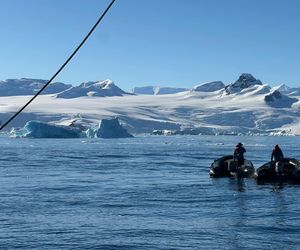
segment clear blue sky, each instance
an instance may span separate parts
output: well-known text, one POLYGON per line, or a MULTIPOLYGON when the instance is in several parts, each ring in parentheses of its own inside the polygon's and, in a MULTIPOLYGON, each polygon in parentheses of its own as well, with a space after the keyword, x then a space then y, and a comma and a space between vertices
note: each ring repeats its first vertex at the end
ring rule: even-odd
MULTIPOLYGON (((295 0, 130 0, 118 0, 96 31, 68 66, 55 80, 76 85, 85 81, 111 78, 121 89, 128 90, 135 86, 143 86, 151 84, 165 86, 189 87, 202 82, 220 79, 226 83, 234 82, 242 72, 251 73, 264 82, 273 85, 284 83, 290 86, 300 86, 300 14, 300 1, 295 0)), ((105 0, 0 0, 0 28, 1 32, 0 43, 0 79, 28 77, 33 78, 49 79, 80 42, 110 1, 105 0)))

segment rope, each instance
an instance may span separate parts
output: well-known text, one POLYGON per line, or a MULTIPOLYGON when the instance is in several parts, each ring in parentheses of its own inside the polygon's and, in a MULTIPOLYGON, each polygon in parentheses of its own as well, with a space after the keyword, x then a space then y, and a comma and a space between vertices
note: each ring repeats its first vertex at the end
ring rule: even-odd
POLYGON ((37 97, 53 80, 63 69, 74 56, 79 50, 93 32, 98 25, 104 17, 111 7, 115 1, 116 0, 112 0, 112 1, 100 17, 92 28, 79 45, 64 63, 59 69, 45 85, 28 101, 21 109, 17 112, 6 122, 0 127, 0 131, 5 127, 17 116, 37 97))

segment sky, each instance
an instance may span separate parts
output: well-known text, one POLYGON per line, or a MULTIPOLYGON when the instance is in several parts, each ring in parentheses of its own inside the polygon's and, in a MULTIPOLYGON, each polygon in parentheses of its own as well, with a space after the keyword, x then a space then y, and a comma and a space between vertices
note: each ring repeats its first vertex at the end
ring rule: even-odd
MULTIPOLYGON (((107 79, 112 79, 116 85, 125 90, 129 90, 136 86, 156 85, 160 86, 191 87, 204 82, 220 80, 227 84, 235 81, 241 73, 250 73, 260 80, 273 86, 283 84, 293 87, 300 87, 300 17, 299 13, 300 1, 295 0, 166 0, 116 0, 116 2, 84 46, 54 81, 77 85, 83 82, 107 79)), ((78 45, 111 1, 109 0, 0 0, 0 80, 25 77, 29 78, 50 79, 53 75, 78 45)))

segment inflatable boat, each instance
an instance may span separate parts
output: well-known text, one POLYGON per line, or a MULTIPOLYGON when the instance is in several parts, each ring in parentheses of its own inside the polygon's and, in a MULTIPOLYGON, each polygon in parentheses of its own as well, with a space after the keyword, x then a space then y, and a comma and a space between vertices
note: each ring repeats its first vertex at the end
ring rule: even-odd
POLYGON ((257 169, 255 176, 258 183, 275 182, 285 182, 300 183, 300 161, 294 158, 284 158, 279 168, 280 168, 280 175, 276 169, 276 165, 274 161, 269 162, 263 165, 257 169))
POLYGON ((230 177, 237 176, 241 178, 254 176, 255 172, 255 169, 251 161, 245 159, 243 166, 237 167, 237 162, 233 160, 233 155, 227 155, 215 160, 211 165, 209 173, 210 177, 216 178, 223 177, 230 177))

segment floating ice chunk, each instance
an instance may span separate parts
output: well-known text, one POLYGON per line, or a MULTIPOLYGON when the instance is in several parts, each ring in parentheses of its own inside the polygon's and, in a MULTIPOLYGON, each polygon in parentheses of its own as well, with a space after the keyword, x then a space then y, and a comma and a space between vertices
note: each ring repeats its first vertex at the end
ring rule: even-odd
POLYGON ((28 121, 24 127, 25 131, 27 131, 23 135, 23 137, 36 138, 79 138, 83 136, 82 132, 79 128, 68 126, 56 125, 38 121, 28 121))
POLYGON ((124 138, 133 137, 132 135, 127 132, 127 130, 122 127, 119 122, 118 118, 113 118, 111 119, 102 119, 100 122, 98 127, 94 129, 90 128, 84 132, 88 138, 124 138))
POLYGON ((93 131, 88 129, 87 134, 88 135, 92 137, 103 138, 124 138, 133 137, 132 135, 127 132, 127 130, 122 127, 119 122, 118 118, 115 118, 111 119, 102 119, 99 124, 98 128, 93 131))
POLYGON ((28 133, 26 132, 28 131, 23 128, 19 128, 19 127, 17 128, 13 127, 10 131, 9 133, 11 137, 15 137, 17 138, 24 137, 24 134, 28 133))
POLYGON ((10 133, 13 137, 41 138, 79 138, 83 137, 94 138, 121 138, 134 137, 125 130, 120 124, 117 118, 111 119, 105 119, 101 120, 98 127, 94 129, 89 127, 86 131, 86 127, 79 125, 73 124, 73 122, 70 126, 50 124, 45 122, 35 121, 31 121, 27 122, 24 128, 18 129, 12 129, 10 133))

